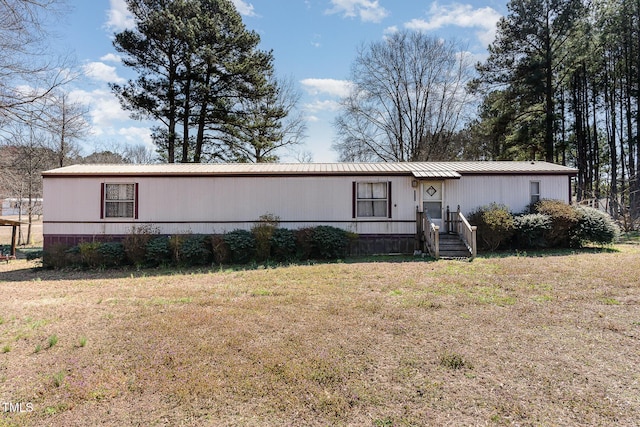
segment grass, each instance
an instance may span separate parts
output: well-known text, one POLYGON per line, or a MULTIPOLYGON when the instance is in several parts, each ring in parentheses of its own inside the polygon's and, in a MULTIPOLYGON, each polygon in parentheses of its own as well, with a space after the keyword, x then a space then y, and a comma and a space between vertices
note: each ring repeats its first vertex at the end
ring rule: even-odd
POLYGON ((49 348, 51 348, 55 346, 58 342, 58 338, 56 334, 52 335, 48 338, 48 344, 49 348))
POLYGON ((605 251, 571 251, 566 253, 504 254, 463 262, 374 257, 365 260, 251 269, 80 271, 32 270, 26 260, 0 265, 0 292, 13 297, 0 299, 0 343, 11 343, 10 351, 0 355, 0 398, 4 401, 32 401, 34 412, 3 415, 3 423, 25 426, 56 425, 148 425, 231 425, 254 426, 305 425, 421 426, 428 425, 635 425, 640 417, 640 304, 640 281, 637 272, 640 244, 622 244, 605 251), (68 345, 57 337, 74 337, 75 344, 68 345), (43 351, 55 336, 55 351, 43 351))

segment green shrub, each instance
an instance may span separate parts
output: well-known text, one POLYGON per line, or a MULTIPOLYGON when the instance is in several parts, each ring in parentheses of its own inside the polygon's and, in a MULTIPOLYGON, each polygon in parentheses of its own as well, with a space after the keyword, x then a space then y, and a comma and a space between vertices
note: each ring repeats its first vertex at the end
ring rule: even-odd
POLYGON ((254 258, 256 248, 255 239, 252 233, 245 230, 238 229, 225 234, 223 238, 230 251, 230 261, 236 263, 245 263, 254 258))
POLYGON ((258 223, 252 227, 251 231, 255 239, 256 253, 256 261, 264 261, 269 259, 271 255, 271 237, 279 224, 279 217, 272 214, 265 214, 260 217, 258 223))
POLYGON ((513 234, 514 230, 514 218, 506 206, 494 203, 481 207, 470 215, 469 219, 470 223, 477 226, 477 238, 479 247, 486 250, 492 251, 497 249, 502 245, 509 241, 513 234))
POLYGON ((342 258, 346 255, 348 244, 348 239, 346 231, 332 226, 318 226, 313 231, 312 239, 314 252, 318 257, 325 259, 335 259, 342 258))
POLYGON ((580 215, 575 208, 559 200, 543 200, 534 205, 535 212, 549 216, 551 219, 551 226, 544 234, 544 238, 549 247, 559 247, 566 248, 572 246, 572 230, 578 223, 580 215))
POLYGON ((296 256, 296 235, 292 230, 279 228, 274 230, 270 240, 271 246, 271 250, 273 258, 278 261, 292 261, 296 256))
POLYGON ((579 206, 574 208, 579 216, 577 223, 571 232, 571 243, 575 246, 581 246, 588 242, 605 245, 614 243, 618 238, 620 234, 620 229, 608 214, 599 210, 589 207, 579 206))
POLYGON ((44 252, 40 250, 35 249, 33 250, 23 250, 27 258, 27 261, 32 261, 43 257, 44 256, 44 252))
POLYGON ((171 261, 171 249, 168 236, 159 236, 151 239, 146 246, 146 251, 145 260, 149 265, 154 266, 169 264, 171 261))
POLYGON ((77 245, 79 252, 80 260, 82 265, 91 268, 95 268, 103 265, 103 259, 102 255, 99 250, 101 243, 99 242, 83 242, 77 245))
POLYGON ((169 245, 171 256, 171 261, 175 264, 181 264, 182 260, 181 248, 183 243, 185 239, 185 235, 176 234, 178 235, 173 235, 169 236, 169 245))
POLYGON ((180 252, 179 260, 186 265, 190 266, 210 264, 212 259, 212 253, 207 237, 202 235, 193 235, 191 236, 185 236, 181 243, 179 252, 180 252))
POLYGON ((150 225, 142 225, 140 226, 133 226, 130 232, 123 240, 123 246, 128 262, 133 265, 140 266, 144 264, 146 260, 146 255, 147 245, 151 239, 158 235, 159 231, 158 228, 150 225))
POLYGON ((125 261, 126 257, 125 251, 122 243, 118 242, 104 242, 100 243, 97 250, 100 255, 100 266, 110 267, 119 266, 123 265, 125 261))
POLYGON ((548 215, 540 214, 527 214, 514 217, 514 226, 515 238, 517 247, 522 249, 529 248, 541 248, 546 247, 547 244, 544 238, 545 233, 549 231, 552 225, 551 219, 548 215))
POLYGON ((296 252, 296 258, 301 260, 305 260, 310 259, 313 254, 314 250, 314 244, 313 240, 314 228, 308 227, 299 229, 294 232, 295 236, 296 252))
POLYGON ((69 258, 67 252, 70 248, 69 246, 61 243, 56 243, 49 246, 43 253, 43 266, 47 268, 56 268, 54 269, 63 268, 69 266, 69 258))
POLYGON ((218 264, 225 264, 230 262, 231 258, 231 253, 229 247, 225 241, 223 236, 219 235, 213 235, 210 239, 214 262, 218 264))

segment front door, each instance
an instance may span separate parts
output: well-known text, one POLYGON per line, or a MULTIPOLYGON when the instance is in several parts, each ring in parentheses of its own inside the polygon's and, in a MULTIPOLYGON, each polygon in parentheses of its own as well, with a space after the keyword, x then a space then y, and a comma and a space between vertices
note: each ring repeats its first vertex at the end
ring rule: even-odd
POLYGON ((443 181, 422 181, 422 191, 423 211, 428 213, 435 225, 439 226, 441 232, 445 232, 443 225, 443 181))

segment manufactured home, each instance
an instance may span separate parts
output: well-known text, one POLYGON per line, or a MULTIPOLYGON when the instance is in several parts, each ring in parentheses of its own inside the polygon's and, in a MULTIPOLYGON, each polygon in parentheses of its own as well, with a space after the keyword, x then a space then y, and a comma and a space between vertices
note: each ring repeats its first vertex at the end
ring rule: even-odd
POLYGON ((15 216, 28 214, 29 210, 29 204, 31 204, 31 209, 32 215, 41 215, 42 211, 42 198, 33 198, 30 200, 27 198, 7 198, 3 199, 0 199, 0 216, 15 216))
MULTIPOLYGON (((84 241, 121 239, 135 227, 149 224, 163 234, 220 234, 236 229, 250 229, 263 214, 279 216, 281 227, 293 229, 329 224, 359 235, 352 249, 352 253, 408 253, 429 248, 426 241, 443 232, 463 232, 453 227, 465 222, 464 217, 481 206, 494 203, 505 204, 514 212, 523 211, 531 203, 541 199, 571 200, 571 179, 577 174, 575 169, 544 162, 405 162, 397 163, 237 164, 81 165, 69 166, 44 172, 44 246, 60 243, 71 245, 84 241)), ((466 248, 473 250, 469 237, 466 248)))

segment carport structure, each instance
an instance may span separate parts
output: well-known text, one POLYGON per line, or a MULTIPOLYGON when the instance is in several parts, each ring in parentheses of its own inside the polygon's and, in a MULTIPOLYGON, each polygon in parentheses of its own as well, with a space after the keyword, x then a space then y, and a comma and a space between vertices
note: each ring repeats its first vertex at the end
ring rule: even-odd
POLYGON ((21 223, 16 221, 5 219, 0 218, 0 226, 12 226, 12 235, 11 239, 10 252, 8 255, 0 254, 1 259, 7 258, 6 260, 10 259, 15 259, 16 252, 17 230, 21 223))

